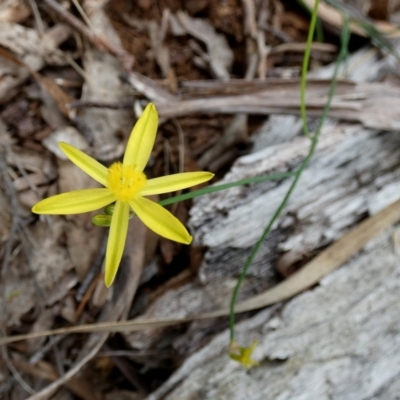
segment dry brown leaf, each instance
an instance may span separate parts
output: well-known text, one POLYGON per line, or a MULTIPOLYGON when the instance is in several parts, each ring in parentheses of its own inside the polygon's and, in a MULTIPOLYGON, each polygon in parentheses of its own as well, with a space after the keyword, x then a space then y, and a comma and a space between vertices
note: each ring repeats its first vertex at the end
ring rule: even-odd
POLYGON ((193 18, 181 11, 177 13, 177 17, 185 29, 187 33, 200 40, 206 44, 208 54, 210 58, 210 68, 217 78, 226 80, 230 78, 229 72, 233 62, 233 53, 226 40, 225 36, 218 34, 215 29, 207 20, 197 18, 193 18))
POLYGON ((39 244, 33 248, 30 255, 31 269, 40 288, 46 293, 53 290, 54 287, 57 287, 60 281, 72 268, 72 263, 67 251, 64 246, 60 243, 60 238, 64 233, 65 223, 62 217, 52 217, 50 225, 45 221, 36 223, 31 229, 31 234, 39 244))
MULTIPOLYGON (((65 232, 68 251, 80 281, 85 277, 98 251, 103 234, 101 229, 91 224, 91 219, 94 213, 87 213, 76 215, 69 215, 65 224, 65 232)), ((58 184, 60 193, 83 189, 99 187, 99 184, 69 161, 63 161, 59 160, 59 177, 58 184)))
POLYGON ((62 127, 54 131, 42 141, 44 146, 61 160, 66 160, 68 159, 60 148, 58 144, 60 142, 66 142, 83 151, 85 151, 89 146, 87 142, 79 132, 75 128, 70 126, 65 126, 67 127, 62 127))
POLYGON ((27 189, 33 186, 45 185, 49 182, 49 178, 44 174, 40 172, 38 173, 27 174, 26 177, 22 176, 14 180, 13 183, 14 187, 16 191, 22 191, 27 189))
POLYGON ((70 110, 68 106, 73 100, 59 85, 50 78, 41 75, 32 70, 31 71, 33 76, 41 88, 47 92, 55 102, 59 110, 64 117, 69 117, 70 110))
POLYGON ((30 16, 32 11, 30 7, 26 3, 24 0, 4 0, 0 5, 0 21, 15 23, 23 21, 30 16))
POLYGON ((26 278, 22 278, 18 276, 14 277, 12 272, 8 272, 7 275, 2 275, 2 281, 0 284, 0 291, 4 294, 0 301, 1 312, 0 313, 0 326, 18 326, 20 323, 20 317, 31 309, 36 302, 36 293, 31 279, 26 278), (6 304, 2 302, 4 297, 6 304))
POLYGON ((55 48, 52 48, 43 42, 39 34, 36 30, 14 23, 0 21, 0 45, 10 50, 14 54, 18 56, 22 62, 33 70, 37 70, 44 66, 46 62, 53 65, 65 65, 66 61, 61 51, 55 48))
POLYGON ((91 23, 90 27, 98 37, 103 45, 106 47, 109 52, 119 58, 126 71, 130 71, 132 68, 134 63, 134 59, 133 55, 126 51, 122 45, 120 38, 114 29, 104 9, 108 1, 88 0, 84 0, 83 5, 84 9, 91 23))
MULTIPOLYGON (((122 83, 119 77, 122 72, 119 62, 112 56, 88 47, 85 52, 84 59, 84 66, 87 78, 82 89, 82 100, 99 101, 106 99, 113 102, 118 102, 132 97, 132 89, 126 84, 122 83)), ((133 125, 133 116, 131 110, 84 109, 79 113, 79 117, 90 130, 93 134, 94 143, 95 147, 106 144, 114 147, 118 146, 117 134, 128 136, 133 125)))
MULTIPOLYGON (((343 25, 343 18, 342 13, 338 10, 330 6, 324 2, 320 2, 318 9, 318 16, 324 21, 332 26, 336 28, 341 29, 343 25)), ((374 24, 377 29, 383 33, 388 35, 393 38, 400 36, 400 32, 397 27, 397 26, 385 21, 375 21, 374 24)), ((350 28, 352 32, 364 37, 368 36, 366 33, 357 23, 351 23, 350 28)), ((306 5, 312 10, 315 4, 315 0, 303 0, 306 5)))
MULTIPOLYGON (((45 361, 40 361, 34 365, 23 361, 18 361, 14 360, 13 363, 15 367, 19 370, 36 377, 50 381, 56 381, 59 377, 56 371, 53 366, 45 361)), ((93 386, 86 380, 79 378, 72 378, 66 382, 66 385, 69 390, 84 400, 103 400, 104 398, 102 394, 93 386)))
MULTIPOLYGON (((31 328, 31 332, 38 332, 49 329, 53 326, 54 320, 57 315, 58 315, 59 311, 59 307, 54 307, 45 309, 40 313, 38 317, 32 325, 31 328)), ((31 354, 39 350, 44 343, 46 338, 38 338, 36 339, 32 339, 27 341, 27 351, 31 354)))

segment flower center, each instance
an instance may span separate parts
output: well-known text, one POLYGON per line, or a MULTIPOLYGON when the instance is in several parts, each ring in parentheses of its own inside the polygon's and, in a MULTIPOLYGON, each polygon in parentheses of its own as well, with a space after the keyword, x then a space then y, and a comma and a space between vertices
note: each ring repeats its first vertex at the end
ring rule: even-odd
POLYGON ((134 198, 146 184, 146 175, 141 172, 137 172, 133 167, 124 165, 118 162, 111 165, 108 170, 108 187, 114 194, 117 199, 121 201, 128 201, 134 198))

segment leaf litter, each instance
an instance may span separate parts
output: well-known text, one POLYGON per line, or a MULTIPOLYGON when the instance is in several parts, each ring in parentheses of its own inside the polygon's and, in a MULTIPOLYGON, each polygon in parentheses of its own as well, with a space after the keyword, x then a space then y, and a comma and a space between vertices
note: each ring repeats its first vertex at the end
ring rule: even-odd
MULTIPOLYGON (((9 0, 0 5, 0 208, 1 308, 2 343, 8 343, 7 336, 30 335, 31 339, 10 345, 7 349, 7 362, 1 365, 0 394, 14 399, 76 398, 89 399, 118 398, 141 399, 161 385, 189 355, 193 354, 226 327, 224 317, 236 276, 227 270, 222 270, 218 281, 204 284, 199 273, 204 249, 197 247, 187 248, 155 238, 137 219, 131 221, 124 260, 116 284, 107 291, 101 279, 104 231, 91 225, 91 215, 35 218, 28 210, 41 198, 93 184, 91 179, 64 160, 56 145, 61 139, 83 149, 101 162, 109 164, 121 157, 132 126, 147 101, 155 101, 162 119, 156 144, 147 173, 154 177, 180 171, 212 170, 221 179, 238 157, 248 152, 248 138, 270 114, 298 114, 298 74, 308 26, 308 16, 298 7, 279 1, 230 0, 225 2, 168 0, 157 2, 142 0, 137 2, 35 1, 9 0), (62 336, 47 338, 39 332, 58 329, 62 336), (134 320, 119 327, 114 323, 128 319, 134 320), (206 316, 206 321, 188 322, 206 316), (74 332, 92 332, 83 337, 74 332), (90 328, 93 323, 105 325, 90 328)), ((333 102, 332 117, 357 122, 377 129, 397 129, 397 114, 387 106, 399 98, 397 85, 383 92, 381 83, 351 83, 343 81, 333 102), (370 113, 379 106, 383 113, 370 113)), ((316 283, 322 276, 320 271, 303 280, 293 275, 267 291, 280 280, 277 272, 260 285, 250 276, 244 286, 238 311, 251 310, 286 299, 316 283)), ((331 61, 337 50, 337 38, 333 36, 330 43, 315 45, 312 52, 314 70, 331 61)), ((318 116, 328 85, 324 80, 309 84, 308 107, 318 116)), ((335 28, 341 22, 327 5, 319 15, 335 28)), ((186 202, 175 209, 176 214, 186 225, 190 205, 186 202)), ((398 220, 397 205, 383 222, 389 226, 398 220)), ((364 236, 351 251, 344 251, 343 260, 348 259, 366 241, 364 236)), ((327 260, 325 274, 341 265, 327 260)), ((383 226, 372 219, 372 237, 383 226)), ((313 269, 304 264, 304 275, 313 269)))

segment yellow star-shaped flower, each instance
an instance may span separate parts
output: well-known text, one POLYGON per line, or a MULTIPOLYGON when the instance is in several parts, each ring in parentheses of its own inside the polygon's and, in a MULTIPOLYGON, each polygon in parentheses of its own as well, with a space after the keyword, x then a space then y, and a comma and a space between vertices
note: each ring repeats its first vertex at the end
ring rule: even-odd
POLYGON ((146 108, 134 127, 130 136, 122 163, 118 162, 107 168, 78 149, 66 143, 60 142, 59 146, 70 160, 95 180, 105 186, 104 188, 78 190, 53 196, 39 202, 31 209, 36 214, 75 214, 97 210, 115 202, 115 206, 111 219, 109 237, 107 246, 105 268, 105 283, 107 287, 111 285, 117 272, 123 253, 127 234, 130 208, 151 230, 164 237, 185 244, 190 244, 192 240, 191 236, 179 220, 163 207, 145 197, 184 189, 210 180, 214 175, 209 172, 196 172, 180 173, 148 180, 143 172, 150 156, 154 144, 158 126, 158 116, 155 106, 150 103, 146 108))

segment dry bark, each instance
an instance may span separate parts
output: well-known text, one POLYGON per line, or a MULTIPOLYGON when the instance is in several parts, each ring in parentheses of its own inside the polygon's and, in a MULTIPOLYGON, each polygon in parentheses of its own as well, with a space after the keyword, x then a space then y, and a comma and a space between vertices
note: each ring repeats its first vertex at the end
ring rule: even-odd
MULTIPOLYGON (((309 258, 318 250, 338 238, 355 223, 367 215, 373 215, 400 197, 399 140, 398 134, 364 129, 360 126, 331 123, 324 128, 317 153, 302 177, 300 184, 277 225, 263 245, 250 271, 250 275, 261 278, 268 277, 274 265, 283 254, 291 256, 291 264, 309 258)), ((204 282, 238 273, 251 248, 256 242, 291 184, 291 178, 277 182, 258 183, 248 187, 240 187, 202 197, 191 210, 191 224, 194 231, 197 244, 208 248, 199 273, 204 282)), ((309 139, 297 136, 290 142, 267 147, 262 150, 239 159, 221 183, 276 172, 285 172, 297 167, 308 151, 309 139)), ((262 134, 260 141, 267 141, 262 134)), ((264 128, 270 128, 271 124, 267 123, 264 128)), ((299 121, 293 120, 295 127, 299 121)))

